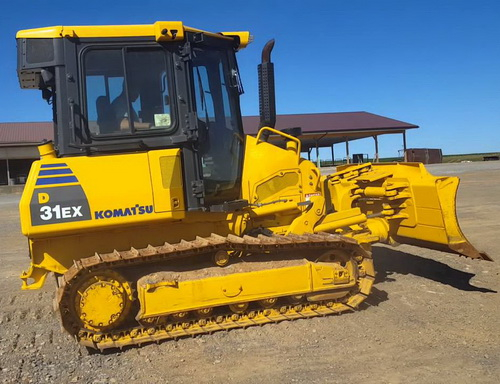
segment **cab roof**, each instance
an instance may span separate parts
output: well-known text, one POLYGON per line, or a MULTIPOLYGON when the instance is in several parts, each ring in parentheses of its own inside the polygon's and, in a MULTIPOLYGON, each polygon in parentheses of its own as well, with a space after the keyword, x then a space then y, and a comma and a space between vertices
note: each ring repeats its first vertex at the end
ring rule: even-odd
POLYGON ((239 49, 245 48, 252 40, 252 37, 248 31, 229 32, 213 33, 189 27, 178 21, 158 21, 153 24, 139 25, 118 25, 96 26, 54 26, 41 28, 22 30, 16 34, 16 38, 32 39, 41 38, 98 38, 141 37, 155 37, 156 41, 163 42, 183 40, 186 32, 201 33, 211 36, 223 39, 230 39, 239 38, 239 49))

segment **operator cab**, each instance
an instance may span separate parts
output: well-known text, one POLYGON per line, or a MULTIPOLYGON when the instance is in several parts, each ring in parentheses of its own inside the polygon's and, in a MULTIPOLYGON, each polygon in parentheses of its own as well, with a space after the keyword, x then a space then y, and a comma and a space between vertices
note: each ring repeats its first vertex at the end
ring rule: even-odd
POLYGON ((42 96, 54 107, 55 147, 59 157, 70 156, 107 154, 181 147, 182 151, 187 205, 190 210, 239 199, 242 169, 244 137, 238 96, 243 92, 234 53, 249 43, 249 34, 245 32, 215 34, 186 27, 178 22, 158 22, 152 25, 77 27, 53 27, 22 31, 17 34, 18 48, 18 71, 21 87, 42 90, 42 96))

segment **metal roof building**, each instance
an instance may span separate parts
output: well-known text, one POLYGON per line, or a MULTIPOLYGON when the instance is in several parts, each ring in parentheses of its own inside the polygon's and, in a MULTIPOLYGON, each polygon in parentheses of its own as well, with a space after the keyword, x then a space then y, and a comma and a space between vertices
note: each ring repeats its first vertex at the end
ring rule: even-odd
POLYGON ((24 184, 32 162, 39 157, 37 146, 45 140, 52 140, 54 135, 52 122, 35 122, 31 123, 23 122, 18 122, 14 123, 0 123, 0 185, 24 184))
MULTIPOLYGON (((346 163, 352 162, 349 152, 349 142, 361 138, 374 137, 375 155, 374 161, 378 161, 378 136, 388 134, 403 134, 403 147, 406 151, 406 130, 418 128, 418 126, 367 112, 344 112, 339 113, 291 114, 278 115, 275 129, 279 130, 300 127, 302 132, 298 137, 302 143, 303 151, 308 153, 309 158, 312 149, 316 147, 316 158, 319 159, 319 148, 329 147, 331 150, 332 160, 334 160, 334 144, 346 143, 346 163)), ((13 123, 0 123, 0 184, 23 184, 32 162, 39 157, 37 147, 41 143, 46 140, 54 140, 53 122, 15 122, 13 123)), ((251 135, 257 135, 260 122, 259 116, 246 116, 242 118, 245 133, 251 135)), ((271 136, 269 140, 279 145, 283 143, 279 137, 271 136)))
POLYGON ((52 140, 54 136, 53 127, 53 122, 34 122, 30 123, 22 122, 16 123, 0 123, 0 148, 5 148, 9 146, 30 145, 37 145, 44 140, 52 140))
MULTIPOLYGON (((295 114, 277 115, 276 129, 280 130, 289 128, 300 127, 303 133, 298 137, 302 143, 303 151, 310 154, 311 149, 316 148, 316 155, 318 159, 318 148, 329 147, 332 153, 332 161, 334 158, 334 144, 345 143, 346 147, 346 162, 350 163, 349 141, 370 137, 374 137, 375 153, 375 161, 378 161, 378 135, 389 134, 402 134, 404 153, 406 153, 406 130, 419 127, 416 125, 366 112, 342 112, 336 113, 295 114)), ((256 136, 259 126, 259 116, 248 116, 243 118, 243 122, 245 133, 256 136)))

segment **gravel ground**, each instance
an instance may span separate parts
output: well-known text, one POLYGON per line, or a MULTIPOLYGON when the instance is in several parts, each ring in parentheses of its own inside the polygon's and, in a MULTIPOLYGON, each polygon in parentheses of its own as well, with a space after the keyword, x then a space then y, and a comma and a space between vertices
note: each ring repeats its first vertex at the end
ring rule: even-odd
POLYGON ((500 162, 486 163, 445 164, 429 166, 431 172, 437 174, 459 174, 462 180, 458 198, 458 213, 462 228, 473 244, 489 253, 496 262, 475 261, 440 252, 403 245, 397 248, 376 247, 374 254, 377 277, 373 294, 357 312, 331 317, 300 320, 166 342, 104 354, 89 354, 60 330, 59 321, 51 309, 54 284, 50 279, 43 289, 38 291, 21 291, 18 274, 28 266, 26 239, 20 234, 17 209, 19 195, 0 195, 0 258, 2 267, 0 271, 0 383, 110 383, 127 382, 150 383, 162 382, 179 383, 260 382, 357 383, 363 381, 373 383, 497 383, 500 376, 500 295, 500 257, 494 241, 500 234, 496 217, 500 211, 500 162))

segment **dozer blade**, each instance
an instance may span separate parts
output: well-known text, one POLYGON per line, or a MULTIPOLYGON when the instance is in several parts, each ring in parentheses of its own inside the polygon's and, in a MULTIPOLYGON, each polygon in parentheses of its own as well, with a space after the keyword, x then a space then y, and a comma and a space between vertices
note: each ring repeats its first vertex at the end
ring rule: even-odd
POLYGON ((456 199, 459 182, 459 177, 441 177, 430 174, 423 164, 416 163, 369 164, 339 167, 339 171, 335 174, 327 176, 331 195, 346 193, 346 187, 351 190, 349 199, 352 206, 347 206, 346 200, 332 200, 334 206, 339 206, 344 210, 355 207, 360 209, 361 215, 366 215, 367 225, 373 234, 383 241, 391 243, 403 243, 458 254, 472 258, 493 261, 486 253, 478 251, 466 238, 460 228, 456 212, 456 199))
POLYGON ((451 251, 468 257, 486 260, 489 261, 493 261, 487 253, 478 251, 467 239, 462 232, 458 222, 456 211, 456 199, 459 182, 459 177, 450 177, 445 179, 437 185, 437 191, 440 201, 443 213, 443 217, 449 240, 448 246, 451 251))
POLYGON ((402 243, 407 243, 422 246, 429 248, 458 254, 475 259, 492 260, 485 252, 478 251, 467 239, 463 233, 458 222, 456 211, 456 199, 459 183, 459 177, 435 177, 428 174, 431 179, 427 186, 425 184, 418 188, 413 188, 417 223, 416 227, 406 227, 402 221, 401 226, 397 232, 396 240, 402 243), (444 232, 445 238, 442 237, 441 232, 444 232))

